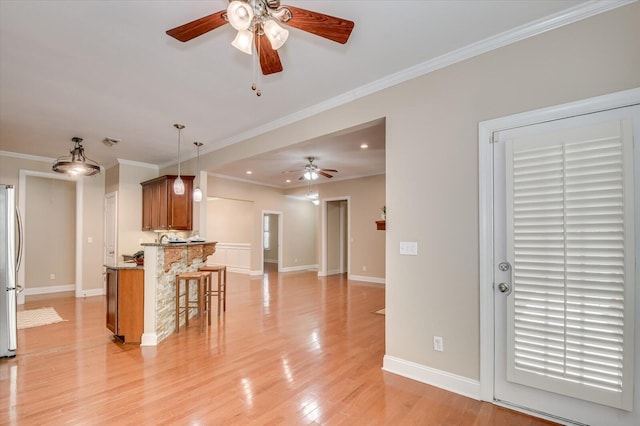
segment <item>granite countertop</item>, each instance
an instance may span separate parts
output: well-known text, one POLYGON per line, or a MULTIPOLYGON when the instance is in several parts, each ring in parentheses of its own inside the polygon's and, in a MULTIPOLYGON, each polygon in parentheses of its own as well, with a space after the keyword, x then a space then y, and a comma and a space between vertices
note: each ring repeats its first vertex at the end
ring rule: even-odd
POLYGON ((198 241, 196 242, 192 241, 188 241, 186 242, 182 242, 160 243, 142 243, 141 246, 145 246, 166 247, 175 247, 188 246, 208 244, 215 244, 218 242, 216 241, 198 241))
POLYGON ((122 270, 127 269, 139 269, 143 270, 145 266, 141 265, 138 265, 134 262, 125 262, 121 261, 114 264, 104 264, 103 266, 110 269, 122 270))

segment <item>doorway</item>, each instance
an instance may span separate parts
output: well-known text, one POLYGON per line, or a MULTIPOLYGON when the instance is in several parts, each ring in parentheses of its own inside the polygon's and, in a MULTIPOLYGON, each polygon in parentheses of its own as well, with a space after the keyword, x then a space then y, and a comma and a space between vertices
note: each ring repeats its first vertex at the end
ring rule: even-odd
POLYGON ((24 290, 18 294, 18 304, 24 304, 26 295, 51 293, 65 291, 75 291, 75 297, 81 297, 82 281, 82 195, 83 187, 82 180, 75 180, 67 175, 21 170, 19 176, 19 208, 22 213, 25 237, 23 250, 24 255, 22 264, 18 272, 18 281, 24 290), (50 188, 46 196, 39 195, 40 190, 45 187, 50 188), (51 249, 61 242, 65 250, 51 249), (39 253, 38 249, 43 247, 48 250, 46 254, 39 253), (51 265, 42 265, 42 259, 46 259, 51 265), (32 272, 37 270, 39 274, 34 276, 32 272), (41 212, 48 212, 44 217, 41 212), (46 217, 46 224, 41 220, 46 217), (35 268, 28 265, 39 265, 35 268))
POLYGON ((350 229, 350 220, 349 197, 337 197, 323 200, 322 217, 322 239, 320 276, 339 274, 345 274, 349 275, 350 271, 349 265, 350 253, 349 241, 350 229))
POLYGON ((622 425, 639 424, 640 413, 637 394, 640 383, 638 371, 634 372, 634 347, 638 346, 640 323, 634 310, 638 275, 634 268, 638 255, 640 221, 633 211, 638 207, 640 150, 632 148, 632 134, 640 135, 640 91, 630 91, 480 124, 480 156, 481 354, 481 399, 565 423, 622 425))
POLYGON ((279 272, 282 270, 282 243, 281 245, 283 224, 282 221, 282 212, 270 211, 262 211, 262 259, 263 273, 274 269, 279 272))

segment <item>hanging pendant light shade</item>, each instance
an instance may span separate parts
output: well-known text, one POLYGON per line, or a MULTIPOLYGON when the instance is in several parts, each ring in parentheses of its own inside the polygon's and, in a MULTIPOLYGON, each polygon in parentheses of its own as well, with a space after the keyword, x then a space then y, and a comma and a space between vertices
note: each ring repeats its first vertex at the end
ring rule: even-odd
POLYGON ((75 144, 74 148, 70 151, 70 156, 59 157, 53 164, 52 170, 59 173, 82 176, 91 176, 100 173, 100 167, 98 163, 86 157, 84 151, 82 144, 83 139, 79 137, 73 137, 72 140, 75 144))
POLYGON ((199 186, 200 180, 200 165, 199 161, 200 153, 200 147, 204 144, 200 142, 194 142, 194 146, 195 144, 197 148, 197 174, 198 184, 194 190, 193 193, 193 201, 196 202, 201 202, 203 196, 202 191, 199 186))
POLYGON ((185 126, 181 124, 174 124, 174 127, 178 129, 178 175, 173 185, 173 190, 176 195, 183 195, 185 192, 185 188, 184 183, 181 177, 180 151, 181 135, 181 130, 185 128, 185 126))

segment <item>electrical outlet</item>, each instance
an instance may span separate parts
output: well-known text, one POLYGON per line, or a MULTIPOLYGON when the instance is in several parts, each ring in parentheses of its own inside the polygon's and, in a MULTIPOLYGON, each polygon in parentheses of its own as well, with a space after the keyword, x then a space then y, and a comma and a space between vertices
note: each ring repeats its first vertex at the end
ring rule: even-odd
POLYGON ((443 338, 439 336, 434 336, 433 339, 433 346, 435 351, 440 351, 440 352, 444 351, 443 342, 443 338))
POLYGON ((55 280, 56 278, 55 274, 53 273, 52 272, 49 276, 50 281, 51 280, 55 280))

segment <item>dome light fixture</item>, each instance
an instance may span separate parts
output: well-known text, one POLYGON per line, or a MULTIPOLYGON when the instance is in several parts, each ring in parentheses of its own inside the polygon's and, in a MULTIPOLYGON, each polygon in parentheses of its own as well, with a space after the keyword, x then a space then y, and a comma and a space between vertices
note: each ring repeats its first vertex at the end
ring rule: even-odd
POLYGON ((83 139, 79 137, 74 137, 70 140, 74 141, 75 146, 70 152, 70 156, 64 156, 57 158, 52 167, 54 172, 78 176, 91 176, 100 173, 101 169, 98 163, 86 157, 82 143, 83 139))

